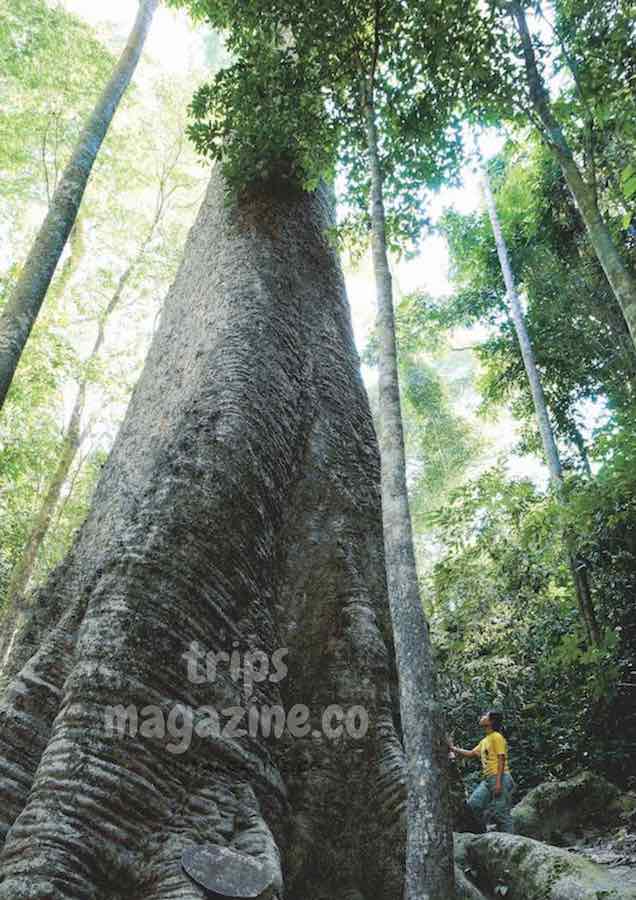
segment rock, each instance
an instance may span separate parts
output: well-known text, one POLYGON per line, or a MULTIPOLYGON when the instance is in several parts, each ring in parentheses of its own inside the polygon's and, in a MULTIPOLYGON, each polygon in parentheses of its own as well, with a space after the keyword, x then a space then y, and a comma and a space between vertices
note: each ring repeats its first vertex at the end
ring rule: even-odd
POLYGON ((472 833, 454 833, 453 837, 454 859, 456 866, 464 870, 465 870, 468 865, 467 854, 467 848, 474 836, 472 833))
POLYGON ((605 779, 587 770, 565 781, 545 783, 533 789, 512 810, 515 833, 554 844, 568 843, 573 834, 590 825, 608 824, 618 818, 621 812, 619 790, 605 779), (568 839, 563 838, 567 833, 568 839))
POLYGON ((636 886, 626 886, 622 880, 598 865, 562 850, 522 836, 496 833, 478 836, 463 836, 462 848, 471 876, 485 896, 504 897, 508 900, 605 900, 636 900, 636 886))
POLYGON ((457 900, 488 900, 485 896, 479 889, 470 879, 471 874, 467 857, 467 848, 474 835, 471 833, 454 833, 453 838, 454 851, 457 900))
POLYGON ((484 894, 470 881, 459 867, 456 867, 455 873, 456 879, 456 894, 457 900, 487 900, 484 894))
POLYGON ((272 896, 274 888, 274 875, 267 867, 250 856, 224 847, 209 845, 190 847, 183 852, 182 861, 183 868, 196 883, 205 888, 211 897, 238 900, 242 898, 259 898, 259 900, 269 900, 272 896))
POLYGON ((623 823, 632 829, 636 829, 636 792, 630 791, 621 796, 620 803, 623 823))

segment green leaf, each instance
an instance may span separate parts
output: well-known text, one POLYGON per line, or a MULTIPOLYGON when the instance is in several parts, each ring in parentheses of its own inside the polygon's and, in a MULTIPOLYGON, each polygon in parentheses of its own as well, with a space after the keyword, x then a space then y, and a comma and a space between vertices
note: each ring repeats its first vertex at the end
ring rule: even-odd
POLYGON ((633 164, 629 164, 621 171, 620 179, 623 184, 630 180, 632 176, 636 175, 636 169, 633 164))
POLYGON ((631 199, 636 193, 636 173, 630 177, 630 178, 623 182, 623 192, 626 199, 631 199))

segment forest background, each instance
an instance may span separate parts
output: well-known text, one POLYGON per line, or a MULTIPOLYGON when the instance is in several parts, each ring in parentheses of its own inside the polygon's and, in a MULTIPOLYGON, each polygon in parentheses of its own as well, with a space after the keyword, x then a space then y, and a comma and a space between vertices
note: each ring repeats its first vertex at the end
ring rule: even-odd
MULTIPOLYGON (((636 613, 633 602, 636 585, 636 353, 555 160, 522 118, 512 116, 499 128, 480 135, 547 400, 564 465, 566 504, 550 490, 527 380, 508 307, 493 236, 473 164, 465 157, 437 192, 420 191, 413 200, 426 223, 423 238, 394 247, 392 263, 398 293, 397 320, 411 500, 420 575, 449 722, 458 741, 477 740, 476 716, 495 704, 505 711, 517 779, 524 788, 587 766, 627 786, 636 749, 636 613), (567 564, 566 541, 587 564, 601 637, 591 642, 580 618, 567 564)), ((140 66, 97 161, 77 224, 19 368, 0 427, 0 602, 6 611, 22 588, 39 584, 64 555, 90 504, 91 492, 123 416, 207 181, 208 169, 187 138, 188 106, 195 89, 229 60, 217 32, 189 24, 185 13, 160 8, 140 66)), ((8 295, 81 126, 123 45, 135 11, 130 2, 108 4, 112 22, 102 22, 90 0, 0 0, 0 306, 8 295)), ((605 90, 619 72, 629 74, 629 45, 619 13, 607 18, 607 3, 587 4, 588 17, 572 2, 559 4, 561 36, 590 63, 582 92, 564 61, 564 45, 554 36, 555 19, 532 22, 543 38, 553 100, 574 133, 584 95, 594 125, 600 202, 617 244, 633 268, 636 261, 634 90, 605 90)), ((376 388, 371 266, 364 246, 345 254, 355 334, 372 403, 376 388)))

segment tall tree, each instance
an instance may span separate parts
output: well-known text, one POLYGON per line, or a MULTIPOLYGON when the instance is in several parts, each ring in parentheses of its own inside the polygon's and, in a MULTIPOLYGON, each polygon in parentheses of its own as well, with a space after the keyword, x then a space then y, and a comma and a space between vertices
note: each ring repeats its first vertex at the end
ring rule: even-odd
MULTIPOLYGON (((563 473, 559 451, 551 424, 542 384, 510 262, 507 247, 500 223, 495 200, 486 167, 481 163, 481 175, 484 192, 511 313, 532 395, 536 418, 551 482, 559 497, 563 500, 563 473)), ((600 640, 600 632, 591 595, 588 574, 584 563, 570 549, 569 561, 580 611, 590 640, 597 644, 600 640)))
POLYGON ((359 367, 339 263, 325 232, 333 223, 330 200, 324 189, 310 195, 262 183, 259 192, 229 204, 217 172, 186 246, 184 261, 166 302, 141 380, 94 496, 93 506, 69 556, 38 595, 27 628, 16 642, 12 662, 20 669, 0 708, 0 819, 5 840, 0 869, 1 900, 46 896, 62 900, 111 893, 151 900, 200 896, 181 868, 183 850, 208 842, 264 862, 274 898, 351 900, 352 896, 401 899, 405 817, 404 757, 396 731, 396 680, 383 558, 379 453, 359 367), (261 651, 269 657, 284 647, 287 677, 256 682, 251 693, 226 672, 190 679, 185 658, 195 641, 203 651, 261 651), (310 716, 301 736, 276 739, 275 732, 216 734, 203 710, 253 706, 258 711, 279 704, 289 711, 301 703, 310 716), (335 704, 366 709, 368 730, 355 739, 346 729, 325 733, 322 712, 335 704), (108 709, 116 705, 137 710, 144 727, 124 735, 108 729, 108 709), (148 707, 174 724, 162 733, 142 717, 148 707), (180 706, 193 710, 195 728, 188 732, 187 717, 172 714, 180 706))
MULTIPOLYGON (((523 287, 526 299, 525 319, 542 378, 542 384, 557 439, 578 454, 578 438, 591 405, 602 399, 603 406, 611 415, 632 405, 636 383, 636 352, 621 312, 605 276, 593 252, 558 164, 536 136, 525 132, 507 143, 500 154, 489 163, 498 212, 516 282, 523 287)), ((448 327, 487 326, 487 337, 476 347, 482 369, 479 385, 484 407, 509 404, 523 428, 522 442, 532 452, 538 449, 536 428, 524 424, 534 420, 534 408, 516 335, 501 290, 501 272, 487 211, 464 214, 448 209, 440 223, 449 243, 454 289, 451 299, 419 298, 414 305, 423 324, 429 318, 448 327)))
POLYGON ((38 315, 57 266, 76 219, 85 189, 95 161, 121 99, 130 82, 140 57, 159 0, 141 0, 137 17, 123 53, 80 136, 71 158, 66 166, 52 197, 48 212, 28 255, 16 285, 0 316, 0 408, 4 403, 25 345, 38 315))
POLYGON ((478 53, 482 32, 463 28, 463 15, 452 5, 430 1, 424 7, 383 0, 373 3, 217 3, 204 1, 185 4, 230 30, 230 47, 237 56, 237 64, 200 90, 193 103, 193 137, 202 151, 223 161, 234 190, 243 190, 255 173, 270 166, 279 176, 311 183, 333 171, 335 150, 347 169, 350 206, 359 211, 370 232, 378 310, 379 406, 384 528, 388 586, 400 678, 401 719, 409 771, 409 803, 405 894, 409 899, 453 896, 452 835, 446 778, 447 758, 442 711, 437 699, 429 635, 419 589, 405 472, 405 458, 388 249, 416 236, 422 223, 421 192, 425 184, 438 183, 454 164, 460 137, 457 118, 458 62, 468 45, 478 53))
MULTIPOLYGON (((591 113, 595 103, 601 106, 601 97, 590 98, 581 93, 582 104, 578 110, 578 121, 583 123, 585 134, 580 153, 575 153, 553 103, 538 59, 534 40, 529 27, 524 4, 515 0, 504 2, 495 1, 494 5, 511 18, 519 40, 523 59, 524 89, 520 98, 518 84, 509 83, 509 90, 531 121, 539 130, 545 143, 557 160, 583 220, 591 244, 621 309, 633 341, 636 345, 636 275, 622 256, 599 205, 599 188, 595 160, 593 119, 591 113)), ((572 76, 579 91, 581 84, 577 69, 573 67, 572 76)), ((513 67, 513 77, 517 70, 513 67)))
POLYGON ((440 900, 454 895, 450 810, 438 744, 444 731, 437 695, 429 632, 419 588, 406 479, 406 463, 398 368, 392 282, 388 258, 383 179, 379 154, 375 104, 375 78, 381 38, 381 6, 378 2, 374 22, 374 51, 368 77, 361 82, 371 185, 371 245, 376 287, 379 383, 380 444, 382 466, 382 506, 387 579, 398 663, 400 690, 400 704, 409 775, 408 832, 404 896, 410 900, 440 900))

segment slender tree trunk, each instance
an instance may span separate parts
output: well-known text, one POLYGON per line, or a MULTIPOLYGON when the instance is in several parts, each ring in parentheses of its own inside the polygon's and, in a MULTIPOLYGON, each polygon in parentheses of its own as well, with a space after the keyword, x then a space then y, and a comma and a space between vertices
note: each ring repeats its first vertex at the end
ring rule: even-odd
POLYGON ((564 177, 584 222, 590 242, 601 265, 623 314, 633 342, 636 346, 636 277, 622 257, 612 238, 608 227, 602 216, 598 206, 596 185, 593 178, 588 182, 578 166, 562 129, 553 112, 548 93, 538 67, 524 9, 519 2, 510 2, 509 7, 522 43, 530 100, 540 120, 542 133, 549 148, 560 164, 564 177))
POLYGON ((577 426, 576 426, 573 435, 573 440, 579 454, 583 468, 588 479, 592 479, 592 470, 590 464, 588 452, 584 438, 577 426))
POLYGON ((558 450, 548 412, 542 385, 515 282, 504 236, 501 227, 494 197, 486 168, 482 163, 481 172, 483 185, 489 216, 495 239, 497 251, 514 325, 521 351, 525 369, 531 392, 542 443, 551 481, 560 488, 563 481, 562 467, 558 450))
POLYGON ((77 217, 69 235, 68 243, 70 251, 66 259, 57 276, 51 285, 50 289, 54 292, 56 296, 61 296, 65 291, 78 269, 85 252, 84 220, 81 211, 77 217))
POLYGON ((73 497, 77 481, 81 474, 87 459, 88 453, 80 453, 69 481, 68 487, 63 496, 56 509, 54 520, 51 527, 58 527, 62 519, 66 507, 70 499, 73 497))
POLYGON ((379 339, 379 381, 380 449, 382 468, 382 507, 387 583, 399 674, 401 718, 408 769, 408 821, 405 900, 447 900, 454 895, 453 845, 448 777, 448 752, 442 714, 437 698, 429 631, 419 590, 407 490, 403 427, 400 402, 392 284, 387 255, 382 176, 378 152, 375 114, 372 99, 366 99, 367 139, 372 187, 372 251, 378 309, 376 326, 379 339))
POLYGON ((73 549, 36 596, 13 656, 19 669, 0 706, 0 836, 7 834, 0 862, 0 900, 104 900, 197 900, 202 894, 181 870, 182 851, 209 842, 261 860, 272 878, 272 900, 285 900, 402 900, 406 794, 404 756, 397 730, 396 678, 384 565, 379 453, 353 338, 342 273, 325 230, 334 222, 326 192, 281 195, 268 190, 228 207, 225 186, 215 173, 169 296, 140 380, 73 549), (244 717, 234 734, 199 730, 204 709, 263 709, 278 703, 288 712, 300 704, 308 710, 307 733, 249 733, 244 717), (185 657, 196 641, 201 653, 262 651, 270 662, 282 648, 286 677, 245 683, 247 664, 235 676, 222 658, 211 673, 200 662, 190 675, 185 657), (107 713, 115 706, 138 711, 140 725, 151 708, 167 728, 110 730, 107 713), (353 735, 323 714, 332 705, 366 712, 368 727, 353 735), (193 710, 196 728, 170 729, 170 715, 180 705, 193 710))
POLYGON ((7 669, 19 634, 25 622, 29 603, 26 593, 35 567, 39 551, 49 530, 59 499, 62 489, 81 443, 80 421, 77 400, 70 423, 64 438, 62 450, 57 466, 38 511, 21 557, 11 573, 8 592, 0 619, 0 688, 7 682, 7 669))
MULTIPOLYGON (((0 621, 0 679, 12 650, 16 636, 23 624, 28 600, 25 595, 35 567, 39 551, 47 535, 65 482, 74 462, 84 437, 80 426, 85 406, 88 381, 85 375, 80 380, 74 405, 64 437, 59 461, 37 514, 22 555, 11 575, 7 597, 0 621)), ((116 289, 99 319, 97 335, 92 350, 84 364, 87 368, 98 359, 105 337, 105 331, 108 320, 119 306, 127 284, 143 258, 161 220, 165 206, 165 184, 161 182, 155 215, 149 229, 136 254, 119 278, 116 289)), ((65 269, 64 287, 71 276, 65 269)), ((78 259, 72 265, 73 272, 78 264, 78 259)), ((79 245, 75 251, 81 255, 79 245)))
MULTIPOLYGON (((551 482, 559 498, 563 501, 563 472, 559 453, 549 416, 542 384, 511 267, 508 251, 501 227, 494 197, 486 168, 482 163, 481 172, 485 196, 511 312, 533 400, 535 412, 551 482)), ((598 645, 600 634, 590 590, 588 573, 585 564, 571 548, 571 542, 566 539, 569 562, 580 611, 590 640, 598 645)))
POLYGON ((94 163, 122 96, 130 82, 136 67, 159 0, 141 0, 138 15, 126 47, 113 73, 81 135, 52 199, 48 212, 30 251, 17 284, 0 317, 0 408, 3 405, 24 348, 40 310, 56 268, 76 219, 87 183, 94 163))
MULTIPOLYGON (((32 576, 39 551, 46 537, 65 482, 74 461, 81 442, 80 426, 84 392, 80 385, 69 424, 63 438, 62 448, 58 463, 37 513, 21 557, 14 568, 10 579, 8 595, 6 603, 12 606, 25 593, 32 576)), ((7 614, 6 608, 2 616, 7 614)), ((0 662, 1 671, 3 662, 0 662)))

